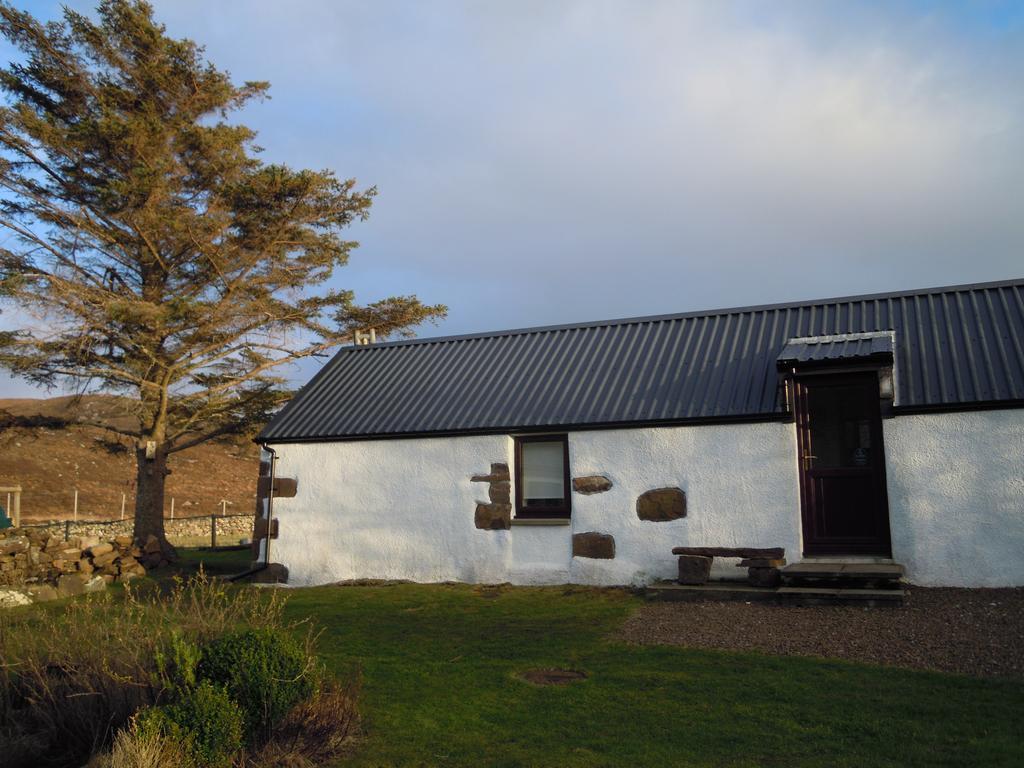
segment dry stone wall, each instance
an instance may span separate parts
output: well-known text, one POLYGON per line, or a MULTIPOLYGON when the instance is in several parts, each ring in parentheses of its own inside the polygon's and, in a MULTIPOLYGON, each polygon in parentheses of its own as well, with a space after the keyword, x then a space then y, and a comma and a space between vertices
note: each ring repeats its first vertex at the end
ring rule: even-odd
MULTIPOLYGON (((66 521, 55 521, 24 527, 28 530, 42 530, 50 534, 63 536, 67 528, 71 537, 95 537, 101 540, 111 539, 116 536, 131 536, 133 528, 133 520, 122 521, 94 521, 72 522, 69 529, 66 521)), ((197 516, 164 521, 166 536, 173 542, 177 539, 194 539, 202 537, 209 538, 211 530, 210 516, 197 516)), ((215 516, 218 540, 223 539, 223 543, 235 544, 244 538, 251 538, 253 531, 253 516, 249 515, 215 516)))
POLYGON ((67 539, 38 527, 23 527, 0 530, 0 587, 6 592, 16 591, 35 600, 42 600, 103 590, 109 583, 126 581, 145 575, 147 558, 160 557, 159 544, 154 537, 142 548, 133 546, 131 535, 119 535, 106 542, 91 536, 77 536, 67 539))

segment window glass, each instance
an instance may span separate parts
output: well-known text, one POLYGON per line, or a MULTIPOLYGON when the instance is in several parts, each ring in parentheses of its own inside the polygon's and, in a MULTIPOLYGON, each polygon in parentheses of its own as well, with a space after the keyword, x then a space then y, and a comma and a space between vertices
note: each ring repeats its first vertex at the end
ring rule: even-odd
POLYGON ((521 444, 521 462, 522 498, 525 506, 561 506, 565 503, 564 494, 564 445, 562 441, 542 442, 530 442, 521 444))
POLYGON ((862 385, 811 387, 809 394, 810 443, 813 454, 811 466, 816 469, 862 467, 870 465, 872 458, 870 401, 865 401, 862 385))

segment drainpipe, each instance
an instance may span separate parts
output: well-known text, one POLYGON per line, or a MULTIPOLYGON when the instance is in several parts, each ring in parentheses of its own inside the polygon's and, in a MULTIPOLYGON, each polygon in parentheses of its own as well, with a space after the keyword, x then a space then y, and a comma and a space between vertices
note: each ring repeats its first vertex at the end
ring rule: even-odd
POLYGON ((266 535, 264 539, 264 555, 263 562, 239 574, 229 577, 230 582, 237 581, 267 569, 271 561, 270 556, 271 536, 273 516, 274 482, 275 483, 277 454, 275 450, 265 443, 261 443, 260 447, 271 455, 270 462, 269 485, 267 503, 267 524, 266 535))
POLYGON ((270 467, 270 485, 267 503, 267 533, 265 539, 265 549, 264 568, 268 567, 271 561, 270 556, 272 524, 273 520, 274 490, 276 474, 276 467, 277 455, 276 451, 267 444, 262 444, 262 448, 271 454, 270 467))

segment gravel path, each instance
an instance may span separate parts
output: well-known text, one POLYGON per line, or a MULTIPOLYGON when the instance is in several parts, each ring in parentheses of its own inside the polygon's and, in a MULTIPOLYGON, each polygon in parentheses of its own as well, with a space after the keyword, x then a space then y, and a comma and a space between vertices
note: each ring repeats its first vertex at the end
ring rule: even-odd
POLYGON ((635 644, 665 644, 701 648, 759 651, 774 654, 840 658, 864 662, 981 676, 1024 679, 1024 589, 949 589, 910 587, 905 605, 900 608, 864 608, 837 606, 795 607, 739 603, 651 603, 634 612, 614 637, 635 644))

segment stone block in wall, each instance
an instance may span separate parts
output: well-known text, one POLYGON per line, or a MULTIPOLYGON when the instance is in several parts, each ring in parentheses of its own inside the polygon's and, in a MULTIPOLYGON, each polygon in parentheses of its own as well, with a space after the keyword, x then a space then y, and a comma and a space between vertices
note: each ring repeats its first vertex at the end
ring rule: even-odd
POLYGON ((114 562, 114 561, 118 556, 118 552, 111 551, 92 558, 92 565, 96 568, 100 568, 114 562))
MULTIPOLYGON (((268 522, 266 518, 260 518, 255 521, 253 529, 253 537, 258 540, 264 538, 267 534, 268 526, 268 522)), ((270 535, 272 539, 278 538, 278 532, 279 520, 274 518, 270 527, 270 535)))
POLYGON ((489 499, 492 503, 511 504, 511 485, 509 481, 490 481, 488 492, 489 494, 489 499))
POLYGON ((28 551, 30 545, 27 537, 23 536, 10 536, 0 542, 0 556, 11 555, 28 551))
POLYGON ((43 602, 59 598, 58 590, 53 586, 49 584, 33 584, 25 587, 26 593, 36 602, 43 602))
POLYGON ((474 475, 470 478, 471 482, 483 482, 488 483, 488 495, 489 503, 477 502, 474 518, 477 529, 492 530, 510 529, 511 525, 511 483, 508 465, 504 463, 495 462, 490 465, 491 469, 490 473, 485 475, 474 475))
POLYGON ((600 559, 613 559, 615 555, 615 541, 613 535, 594 532, 575 533, 572 538, 572 556, 577 557, 600 559))
POLYGON ((482 475, 475 475, 471 477, 471 482, 509 482, 511 479, 509 468, 507 463, 495 462, 490 464, 490 473, 482 475))
MULTIPOLYGON (((275 477, 273 484, 274 493, 273 494, 275 498, 291 498, 296 496, 297 492, 297 479, 282 477, 275 477)), ((257 492, 258 497, 262 498, 266 498, 270 489, 270 477, 260 477, 258 481, 257 492)))
POLYGON ((489 503, 477 503, 474 518, 476 528, 484 530, 506 530, 511 528, 511 504, 489 503))
POLYGON ((57 592, 63 597, 80 595, 85 593, 85 578, 77 574, 67 574, 59 576, 57 584, 57 592))
POLYGON ((0 609, 10 608, 19 606, 30 605, 32 602, 31 598, 19 591, 13 590, 0 590, 0 609))
POLYGON ((572 485, 574 491, 583 495, 591 495, 608 491, 613 487, 612 481, 605 476, 601 475, 588 476, 573 478, 572 485))
POLYGON ((685 491, 677 487, 667 487, 650 490, 642 494, 637 500, 636 509, 638 518, 645 521, 662 522, 684 518, 687 512, 685 491))

